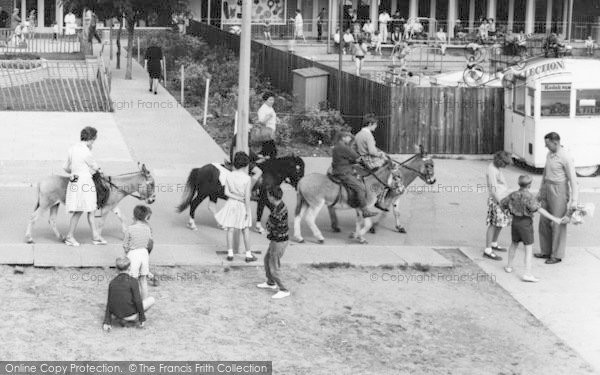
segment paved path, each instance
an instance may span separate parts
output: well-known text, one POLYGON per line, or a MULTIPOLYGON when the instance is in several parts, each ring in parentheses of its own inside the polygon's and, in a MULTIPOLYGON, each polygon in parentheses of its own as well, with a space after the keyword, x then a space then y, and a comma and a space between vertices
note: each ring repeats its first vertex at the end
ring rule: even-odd
POLYGON ((600 300, 598 292, 598 286, 600 282, 600 247, 570 247, 562 263, 555 265, 547 265, 541 260, 534 260, 533 272, 541 281, 535 284, 521 282, 519 277, 523 272, 523 248, 518 250, 513 274, 505 273, 503 269, 506 263, 483 259, 481 248, 464 247, 460 249, 487 273, 495 276, 496 281, 546 326, 582 355, 596 370, 600 372, 600 300))

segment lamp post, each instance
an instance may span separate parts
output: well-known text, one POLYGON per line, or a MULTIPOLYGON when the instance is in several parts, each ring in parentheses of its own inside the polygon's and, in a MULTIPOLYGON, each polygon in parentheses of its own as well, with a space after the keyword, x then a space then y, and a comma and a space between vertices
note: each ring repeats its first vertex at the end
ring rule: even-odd
POLYGON ((343 30, 344 8, 344 0, 339 0, 339 16, 338 14, 339 22, 339 50, 338 57, 339 61, 338 72, 338 87, 337 106, 337 110, 341 112, 342 108, 341 109, 342 87, 342 70, 343 66, 342 62, 343 52, 342 54, 343 46, 343 30))
POLYGON ((238 101, 238 115, 237 122, 238 126, 236 136, 236 151, 243 151, 248 153, 249 149, 248 142, 248 128, 249 106, 250 76, 251 50, 251 24, 252 0, 243 0, 242 11, 242 22, 240 38, 240 51, 238 101))

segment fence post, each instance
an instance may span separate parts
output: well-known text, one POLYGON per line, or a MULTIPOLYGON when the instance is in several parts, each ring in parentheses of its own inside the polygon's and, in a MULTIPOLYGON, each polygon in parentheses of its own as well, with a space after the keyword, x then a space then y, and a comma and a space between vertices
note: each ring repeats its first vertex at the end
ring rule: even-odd
POLYGON ((184 107, 184 95, 185 77, 185 72, 184 65, 181 65, 181 102, 181 106, 184 107))
POLYGON ((163 69, 163 82, 165 85, 165 90, 167 87, 167 60, 163 54, 163 62, 164 60, 163 69))
MULTIPOLYGON (((203 113, 203 126, 206 127, 207 121, 208 102, 209 98, 209 92, 210 78, 207 78, 205 92, 204 115, 203 113)), ((237 115, 236 117, 236 124, 237 122, 237 115)))
POLYGON ((138 35, 137 40, 137 60, 139 64, 140 61, 140 38, 138 35))

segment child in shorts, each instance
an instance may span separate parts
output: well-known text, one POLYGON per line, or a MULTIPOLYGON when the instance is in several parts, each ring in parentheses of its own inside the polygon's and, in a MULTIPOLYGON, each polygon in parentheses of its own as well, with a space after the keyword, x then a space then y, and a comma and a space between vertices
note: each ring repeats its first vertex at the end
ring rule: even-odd
POLYGON ((265 20, 265 22, 263 30, 265 41, 270 41, 268 42, 272 43, 271 34, 271 27, 270 22, 269 20, 265 20))
POLYGON ((374 48, 375 51, 374 54, 381 55, 382 55, 381 46, 382 43, 381 40, 382 39, 379 31, 375 31, 373 36, 371 40, 372 48, 374 48))
POLYGON ((586 53, 591 56, 595 53, 593 51, 594 49, 594 41, 591 36, 587 36, 589 37, 585 40, 586 53))
POLYGON ((525 272, 521 280, 528 282, 536 282, 540 280, 532 275, 532 266, 534 235, 533 222, 533 218, 536 212, 558 224, 566 223, 569 219, 565 218, 559 219, 554 216, 544 209, 529 190, 533 179, 528 175, 521 175, 518 180, 519 190, 511 193, 501 201, 500 206, 504 209, 509 211, 512 216, 511 232, 512 242, 508 251, 508 263, 504 270, 510 274, 513 270, 512 265, 519 243, 523 242, 525 249, 525 272))
POLYGON ((148 298, 148 280, 151 276, 149 268, 149 250, 153 246, 152 231, 148 223, 152 212, 149 207, 142 205, 138 205, 133 209, 134 223, 127 228, 125 235, 123 246, 126 256, 131 260, 130 276, 139 280, 141 297, 143 299, 148 298))

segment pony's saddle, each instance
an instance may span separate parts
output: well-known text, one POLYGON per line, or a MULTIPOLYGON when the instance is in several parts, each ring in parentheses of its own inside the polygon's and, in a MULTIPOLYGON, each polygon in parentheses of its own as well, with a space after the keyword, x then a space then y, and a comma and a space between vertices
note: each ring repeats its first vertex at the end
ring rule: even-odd
POLYGON ((110 191, 110 186, 108 182, 104 179, 100 173, 96 172, 92 177, 94 182, 96 191, 97 199, 97 208, 100 209, 104 207, 109 197, 110 191))
MULTIPOLYGON (((333 202, 332 206, 343 200, 346 196, 349 207, 357 208, 361 205, 357 194, 360 193, 351 189, 347 188, 345 182, 341 179, 332 173, 332 166, 327 171, 327 177, 333 182, 338 185, 339 185, 340 189, 334 203, 333 202)), ((365 192, 366 188, 364 177, 371 173, 362 166, 355 169, 355 173, 351 176, 357 179, 359 183, 365 185, 365 192)))

